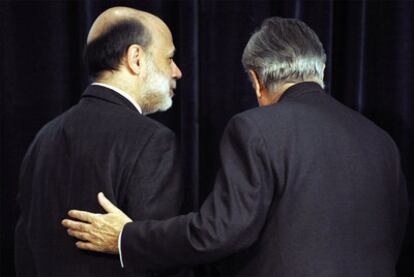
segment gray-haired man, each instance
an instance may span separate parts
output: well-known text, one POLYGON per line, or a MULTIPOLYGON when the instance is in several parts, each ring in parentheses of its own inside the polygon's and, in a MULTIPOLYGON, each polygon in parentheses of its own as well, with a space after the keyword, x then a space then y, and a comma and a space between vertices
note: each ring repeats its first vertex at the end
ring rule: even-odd
POLYGON ((100 193, 98 200, 109 213, 105 215, 96 215, 79 211, 70 211, 70 216, 89 223, 64 220, 63 224, 69 228, 69 234, 85 241, 77 244, 79 248, 104 252, 121 252, 126 266, 142 270, 185 266, 221 260, 218 267, 224 275, 249 276, 393 276, 404 230, 407 213, 406 189, 400 165, 398 150, 390 137, 370 121, 336 101, 323 92, 323 72, 326 56, 318 36, 299 19, 268 18, 249 41, 243 53, 243 64, 253 83, 260 107, 237 115, 230 121, 221 141, 221 169, 218 173, 214 189, 198 212, 176 217, 163 221, 146 220, 132 222, 100 193), (116 241, 121 230, 120 249, 108 247, 116 241))

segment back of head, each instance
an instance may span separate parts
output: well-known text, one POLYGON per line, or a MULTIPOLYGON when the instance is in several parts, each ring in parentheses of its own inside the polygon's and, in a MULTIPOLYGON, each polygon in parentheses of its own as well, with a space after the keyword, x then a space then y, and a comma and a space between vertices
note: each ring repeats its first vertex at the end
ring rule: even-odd
POLYGON ((295 83, 307 81, 313 81, 319 83, 323 88, 323 72, 326 59, 326 55, 322 45, 318 37, 313 30, 308 27, 305 23, 297 19, 289 19, 277 17, 273 17, 265 20, 260 29, 255 32, 251 37, 244 50, 242 61, 244 67, 246 71, 251 70, 255 71, 259 79, 269 92, 273 92, 281 85, 285 83, 295 83))
POLYGON ((84 58, 89 71, 90 76, 96 78, 101 72, 110 70, 113 71, 118 70, 122 59, 130 45, 137 44, 145 48, 151 44, 151 33, 143 22, 143 18, 138 16, 141 12, 129 8, 121 7, 116 7, 108 10, 101 14, 95 21, 89 34, 87 43, 84 54, 84 58))

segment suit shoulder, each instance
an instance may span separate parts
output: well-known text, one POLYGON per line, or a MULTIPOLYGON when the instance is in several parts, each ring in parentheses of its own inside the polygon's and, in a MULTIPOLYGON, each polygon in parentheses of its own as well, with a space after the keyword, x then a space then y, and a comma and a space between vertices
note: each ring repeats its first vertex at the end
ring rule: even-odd
MULTIPOLYGON (((144 129, 147 131, 155 131, 172 132, 170 129, 161 123, 147 116, 142 115, 136 111, 131 110, 122 106, 113 105, 107 106, 111 108, 111 112, 105 115, 108 117, 115 117, 118 122, 118 127, 122 128, 124 124, 124 126, 131 130, 138 130, 142 131, 144 129)), ((102 113, 106 113, 101 109, 97 112, 102 113)))
POLYGON ((244 124, 248 128, 256 128, 260 129, 267 128, 268 121, 272 121, 272 126, 281 124, 285 124, 283 122, 289 121, 289 115, 292 114, 286 111, 294 109, 288 105, 278 105, 272 105, 252 108, 248 110, 244 111, 233 116, 229 122, 233 124, 237 123, 244 124))
POLYGON ((281 103, 277 103, 265 106, 260 106, 249 109, 238 114, 234 117, 249 118, 256 120, 262 117, 269 117, 270 114, 274 115, 281 114, 287 115, 288 113, 287 112, 297 109, 298 109, 297 105, 299 104, 300 106, 300 103, 290 102, 279 102, 281 103))
POLYGON ((49 136, 53 133, 57 131, 59 128, 59 126, 62 126, 64 119, 67 115, 71 113, 73 109, 77 106, 73 106, 67 110, 52 119, 40 128, 35 137, 35 140, 43 136, 49 136))
POLYGON ((257 119, 261 111, 257 108, 253 108, 255 109, 248 110, 237 114, 232 117, 229 121, 226 127, 224 135, 234 135, 238 136, 240 140, 260 139, 262 136, 262 131, 259 123, 257 119))
POLYGON ((252 111, 256 109, 250 109, 252 110, 247 110, 237 114, 233 115, 226 126, 228 127, 236 125, 242 125, 246 126, 253 125, 252 118, 253 120, 255 112, 252 111))
POLYGON ((118 118, 119 124, 116 126, 109 127, 107 131, 112 134, 114 144, 119 151, 134 151, 138 154, 137 157, 142 153, 142 149, 144 149, 150 144, 158 144, 160 148, 163 145, 171 145, 171 143, 175 143, 176 139, 174 132, 161 123, 149 117, 139 114, 135 111, 127 110, 120 114, 118 118), (125 149, 125 145, 129 145, 129 149, 125 149))
POLYGON ((133 114, 135 115, 130 115, 131 127, 133 130, 140 131, 140 133, 144 127, 147 130, 151 133, 160 133, 171 136, 174 136, 174 132, 166 126, 159 122, 147 116, 133 114))
POLYGON ((135 140, 137 135, 144 137, 150 136, 156 132, 173 135, 173 132, 166 126, 154 120, 135 111, 120 105, 116 105, 102 101, 98 102, 96 101, 88 104, 93 107, 92 111, 83 106, 79 106, 79 110, 74 110, 74 117, 78 117, 81 115, 85 115, 89 117, 88 124, 97 124, 101 130, 102 129, 109 133, 117 133, 121 135, 121 137, 127 138, 129 137, 133 140, 135 140), (101 124, 102 120, 106 122, 105 124, 101 124), (105 104, 105 107, 101 106, 105 104))
POLYGON ((263 107, 256 107, 249 109, 234 115, 230 120, 230 122, 234 121, 247 120, 253 119, 261 115, 259 114, 263 113, 263 107))

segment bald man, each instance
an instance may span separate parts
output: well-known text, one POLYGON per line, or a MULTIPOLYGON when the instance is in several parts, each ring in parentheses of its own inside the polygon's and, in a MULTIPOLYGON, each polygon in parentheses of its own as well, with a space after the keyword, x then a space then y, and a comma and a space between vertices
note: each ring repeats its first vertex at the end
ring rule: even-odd
POLYGON ((244 50, 242 62, 251 80, 260 107, 236 115, 230 121, 223 135, 220 147, 221 166, 212 191, 201 206, 199 211, 164 220, 140 220, 131 222, 122 211, 111 204, 101 193, 98 197, 99 202, 109 213, 105 215, 95 215, 89 212, 72 210, 68 213, 72 219, 66 219, 61 223, 69 229, 69 234, 82 240, 76 245, 82 249, 103 252, 118 252, 118 248, 114 247, 121 232, 121 249, 126 267, 155 269, 215 262, 221 276, 336 277, 395 276, 395 267, 404 233, 408 209, 407 192, 397 147, 388 135, 369 120, 338 102, 323 91, 323 72, 327 56, 316 33, 300 20, 274 17, 265 20, 262 25, 251 37, 244 50))
POLYGON ((134 219, 164 219, 179 213, 181 191, 178 178, 175 135, 169 129, 143 115, 166 110, 171 107, 176 81, 181 78, 181 72, 173 60, 174 48, 171 32, 163 21, 151 14, 124 7, 115 7, 104 12, 94 22, 87 39, 85 58, 93 83, 87 87, 78 104, 45 125, 39 132, 29 148, 22 163, 18 201, 21 213, 15 232, 15 250, 17 276, 105 276, 140 275, 123 269, 119 257, 85 252, 74 248, 75 240, 66 235, 66 230, 59 225, 69 209, 76 208, 99 212, 103 211, 96 202, 96 194, 102 191, 134 219))

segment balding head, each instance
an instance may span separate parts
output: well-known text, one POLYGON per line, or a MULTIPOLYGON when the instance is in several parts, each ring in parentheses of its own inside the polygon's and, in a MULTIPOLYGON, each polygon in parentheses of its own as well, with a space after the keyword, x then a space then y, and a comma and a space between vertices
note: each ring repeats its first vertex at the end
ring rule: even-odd
POLYGON ((112 71, 118 70, 122 59, 130 45, 135 44, 140 45, 144 50, 150 45, 154 36, 158 36, 160 32, 169 32, 169 29, 161 19, 149 13, 126 7, 113 7, 100 14, 94 22, 89 32, 85 52, 85 59, 89 69, 91 76, 96 77, 103 71, 111 70, 112 71))
POLYGON ((126 7, 115 7, 108 9, 99 15, 94 22, 89 32, 87 40, 87 45, 104 34, 110 29, 120 23, 127 20, 132 21, 138 21, 147 28, 148 28, 150 32, 155 28, 160 25, 167 28, 164 22, 159 18, 149 13, 142 11, 126 7))

